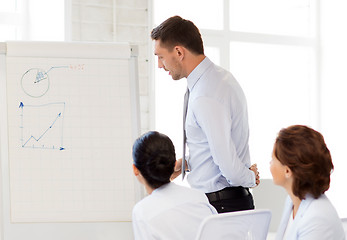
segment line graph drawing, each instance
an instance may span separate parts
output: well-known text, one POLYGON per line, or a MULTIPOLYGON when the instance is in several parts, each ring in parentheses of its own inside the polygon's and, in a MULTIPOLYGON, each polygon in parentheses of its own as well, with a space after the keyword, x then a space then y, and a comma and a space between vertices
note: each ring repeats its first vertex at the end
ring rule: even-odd
POLYGON ((42 97, 44 95, 48 92, 50 85, 50 81, 48 73, 52 70, 54 69, 61 68, 69 68, 69 66, 53 66, 47 71, 44 70, 39 68, 32 68, 28 70, 22 75, 21 80, 21 85, 22 89, 28 96, 36 98, 42 97))
POLYGON ((65 150, 65 147, 63 145, 63 125, 65 106, 65 102, 61 102, 51 103, 39 105, 27 105, 22 102, 21 101, 19 105, 21 122, 20 124, 21 132, 21 136, 20 140, 22 148, 35 148, 44 149, 61 150, 65 150))

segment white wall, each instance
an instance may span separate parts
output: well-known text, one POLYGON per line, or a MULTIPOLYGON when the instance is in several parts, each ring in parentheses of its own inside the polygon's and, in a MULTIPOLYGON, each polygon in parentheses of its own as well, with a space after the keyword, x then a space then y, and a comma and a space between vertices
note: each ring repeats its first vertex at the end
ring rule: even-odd
POLYGON ((86 1, 78 0, 71 0, 72 8, 71 12, 72 20, 72 25, 71 40, 76 41, 121 42, 129 42, 139 46, 139 81, 141 116, 141 131, 144 132, 150 128, 149 113, 149 107, 150 85, 149 81, 150 57, 151 52, 150 47, 150 27, 149 21, 150 17, 149 2, 148 0, 90 0, 86 1))

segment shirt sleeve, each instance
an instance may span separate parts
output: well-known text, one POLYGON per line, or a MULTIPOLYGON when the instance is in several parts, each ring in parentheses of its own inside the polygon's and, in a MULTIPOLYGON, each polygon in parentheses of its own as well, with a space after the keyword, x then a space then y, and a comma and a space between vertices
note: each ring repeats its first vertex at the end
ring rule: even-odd
POLYGON ((229 110, 222 104, 213 98, 205 97, 198 97, 192 103, 192 109, 196 119, 206 136, 214 163, 218 166, 222 174, 232 186, 236 186, 251 187, 255 186, 255 175, 240 159, 237 154, 236 147, 231 135, 232 127, 232 121, 229 110))

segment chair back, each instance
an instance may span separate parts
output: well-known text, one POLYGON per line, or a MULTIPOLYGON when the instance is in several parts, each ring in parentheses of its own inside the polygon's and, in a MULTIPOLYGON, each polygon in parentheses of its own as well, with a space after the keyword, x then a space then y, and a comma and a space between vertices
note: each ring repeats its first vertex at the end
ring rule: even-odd
POLYGON ((346 238, 347 238, 347 218, 343 218, 341 219, 342 223, 346 238))
POLYGON ((199 228, 198 233, 196 240, 231 240, 235 239, 240 240, 266 240, 268 232, 271 219, 271 211, 267 209, 258 209, 256 210, 251 210, 234 212, 218 214, 209 216, 203 220, 199 228))
POLYGON ((288 195, 284 188, 274 184, 272 179, 261 179, 261 183, 256 187, 251 189, 256 209, 269 209, 272 213, 270 226, 269 227, 269 232, 277 232, 280 223, 282 218, 283 209, 285 204, 286 199, 288 195), (275 197, 268 197, 270 196, 277 196, 275 197))

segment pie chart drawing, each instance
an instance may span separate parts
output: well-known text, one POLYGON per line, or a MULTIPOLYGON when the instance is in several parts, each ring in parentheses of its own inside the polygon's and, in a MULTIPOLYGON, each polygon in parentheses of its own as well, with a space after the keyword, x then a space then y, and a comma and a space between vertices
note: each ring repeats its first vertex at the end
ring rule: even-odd
POLYGON ((50 83, 48 72, 42 69, 38 68, 32 68, 28 70, 22 75, 21 82, 21 86, 23 90, 28 96, 32 97, 37 98, 41 97, 46 94, 49 89, 50 83))

